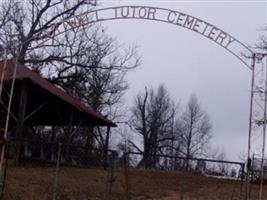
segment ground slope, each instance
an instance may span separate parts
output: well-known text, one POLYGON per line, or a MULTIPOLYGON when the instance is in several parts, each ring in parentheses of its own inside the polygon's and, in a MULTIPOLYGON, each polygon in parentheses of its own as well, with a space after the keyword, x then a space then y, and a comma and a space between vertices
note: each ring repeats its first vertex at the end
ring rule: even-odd
MULTIPOLYGON (((113 177, 111 171, 105 171, 101 169, 89 169, 70 167, 61 167, 59 172, 58 193, 57 199, 62 200, 100 200, 104 199, 119 200, 131 199, 132 200, 143 200, 147 199, 166 200, 240 200, 244 194, 245 186, 242 182, 238 181, 217 179, 189 173, 181 172, 168 172, 152 170, 130 169, 118 169, 113 172, 113 177)), ((4 200, 51 200, 53 194, 55 175, 55 166, 31 166, 27 165, 18 167, 10 166, 7 169, 6 182, 4 200)), ((257 199, 258 191, 258 185, 252 185, 252 199, 257 199)), ((264 187, 265 199, 267 200, 267 189, 264 187)))

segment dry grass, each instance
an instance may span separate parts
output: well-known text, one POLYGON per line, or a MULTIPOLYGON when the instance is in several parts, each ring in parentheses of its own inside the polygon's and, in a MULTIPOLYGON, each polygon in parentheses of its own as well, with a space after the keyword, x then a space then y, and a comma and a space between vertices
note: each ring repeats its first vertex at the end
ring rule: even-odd
MULTIPOLYGON (((178 200, 183 198, 185 200, 241 200, 240 196, 241 182, 228 180, 221 180, 187 173, 177 172, 165 172, 159 171, 130 169, 129 172, 129 195, 131 200, 143 200, 147 199, 162 200, 178 200)), ((124 170, 120 169, 115 172, 115 179, 111 194, 109 192, 108 182, 109 178, 108 173, 101 169, 88 169, 69 167, 61 167, 59 177, 59 191, 58 200, 65 200, 127 200, 126 192, 125 175, 124 170)), ((54 166, 26 166, 17 167, 8 166, 4 200, 52 200, 53 185, 55 170, 54 166)), ((252 192, 253 199, 257 200, 258 186, 254 185, 252 192)), ((265 195, 264 199, 267 199, 267 188, 264 188, 265 195)))

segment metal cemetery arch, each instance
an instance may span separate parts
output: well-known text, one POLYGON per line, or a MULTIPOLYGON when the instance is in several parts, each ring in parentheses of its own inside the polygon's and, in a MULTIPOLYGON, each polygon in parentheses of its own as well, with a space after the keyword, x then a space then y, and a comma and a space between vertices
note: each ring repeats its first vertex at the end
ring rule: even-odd
MULTIPOLYGON (((35 38, 37 43, 44 43, 55 36, 59 35, 69 30, 77 28, 83 25, 87 25, 99 22, 114 20, 137 19, 155 21, 157 21, 174 25, 193 31, 201 35, 214 42, 226 50, 243 63, 248 68, 252 71, 251 92, 250 101, 249 120, 248 149, 247 160, 249 161, 251 154, 251 141, 253 118, 252 114, 253 110, 254 94, 255 81, 254 80, 255 72, 256 54, 246 45, 228 33, 210 23, 188 14, 169 9, 149 6, 118 6, 116 7, 110 7, 88 11, 68 19, 52 25, 35 38), (248 60, 244 55, 252 57, 252 64, 249 58, 248 60)), ((246 200, 250 200, 249 184, 250 180, 249 176, 251 171, 247 167, 246 190, 246 200)), ((260 192, 260 199, 262 199, 262 189, 260 192)), ((261 190, 263 182, 262 178, 261 183, 261 190)), ((265 113, 263 117, 266 117, 265 113)), ((262 154, 264 155, 264 149, 262 154)))
POLYGON ((61 22, 54 24, 37 36, 36 40, 42 43, 49 39, 53 36, 59 35, 71 29, 77 28, 82 25, 88 25, 94 23, 105 21, 123 19, 135 19, 150 20, 162 22, 174 25, 191 30, 211 40, 225 49, 238 59, 247 67, 252 70, 251 64, 247 62, 249 61, 242 55, 251 55, 252 51, 247 46, 237 39, 231 35, 219 28, 205 21, 191 15, 186 14, 178 11, 163 8, 146 6, 121 6, 117 7, 111 7, 89 11, 85 12, 81 14, 61 22))
MULTIPOLYGON (((205 21, 191 15, 170 9, 147 6, 118 6, 116 7, 110 7, 87 11, 81 14, 57 23, 51 25, 34 38, 36 45, 41 44, 69 30, 77 28, 81 26, 92 24, 94 23, 112 20, 135 19, 157 21, 174 25, 193 31, 214 42, 226 50, 243 63, 248 68, 252 71, 251 96, 250 99, 250 114, 249 125, 248 148, 248 158, 250 158, 251 150, 251 136, 252 130, 251 128, 253 119, 252 118, 254 91, 254 74, 256 55, 249 47, 231 35, 219 28, 205 21), (250 59, 247 59, 244 55, 250 56, 253 58, 251 63, 250 59)), ((247 178, 247 200, 249 199, 249 193, 248 188, 249 182, 249 178, 247 178)), ((251 171, 247 170, 247 174, 251 171)))

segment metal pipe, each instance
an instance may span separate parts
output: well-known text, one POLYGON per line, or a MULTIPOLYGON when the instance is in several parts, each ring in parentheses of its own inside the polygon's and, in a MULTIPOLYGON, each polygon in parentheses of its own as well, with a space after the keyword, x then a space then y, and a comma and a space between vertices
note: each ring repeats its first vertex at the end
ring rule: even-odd
MULTIPOLYGON (((15 81, 17 72, 18 62, 18 56, 17 54, 15 61, 15 63, 12 76, 12 80, 10 92, 8 105, 7 114, 4 131, 4 139, 8 142, 7 137, 8 132, 9 124, 11 109, 12 102, 14 90, 15 85, 15 81)), ((7 143, 5 144, 7 145, 3 145, 1 149, 0 162, 0 186, 1 188, 4 184, 4 180, 3 178, 4 176, 3 171, 4 157, 6 148, 4 147, 9 144, 7 143)), ((3 196, 3 194, 0 194, 0 196, 3 196)), ((20 47, 20 51, 21 49, 23 47, 20 47)), ((1 193, 1 189, 0 191, 1 193)))
MULTIPOLYGON (((14 91, 15 79, 17 71, 17 59, 14 67, 12 80, 10 94, 8 106, 7 115, 5 124, 4 135, 4 139, 8 140, 7 139, 7 136, 9 123, 11 108, 13 96, 14 91)), ((1 150, 0 165, 0 177, 2 180, 1 176, 2 178, 2 169, 4 158, 5 146, 3 146, 1 150)))
POLYGON ((53 191, 53 198, 51 199, 56 200, 57 198, 58 186, 59 172, 61 157, 61 153, 62 143, 59 143, 58 146, 58 151, 57 158, 56 169, 54 182, 53 191))
POLYGON ((247 165, 251 162, 249 162, 251 158, 250 159, 251 147, 251 142, 252 126, 252 122, 253 108, 254 94, 255 70, 256 55, 254 52, 252 55, 252 62, 251 67, 252 71, 251 84, 251 89, 250 104, 249 121, 249 126, 248 141, 248 145, 247 160, 247 164, 246 181, 246 200, 248 200, 250 199, 249 190, 249 185, 250 179, 249 181, 250 170, 250 166, 247 165))
POLYGON ((266 61, 265 72, 266 74, 265 81, 264 102, 264 109, 263 126, 263 138, 262 151, 261 168, 261 176, 259 196, 259 200, 262 200, 263 187, 264 173, 264 163, 265 151, 265 147, 266 131, 266 117, 267 101, 267 58, 266 61))

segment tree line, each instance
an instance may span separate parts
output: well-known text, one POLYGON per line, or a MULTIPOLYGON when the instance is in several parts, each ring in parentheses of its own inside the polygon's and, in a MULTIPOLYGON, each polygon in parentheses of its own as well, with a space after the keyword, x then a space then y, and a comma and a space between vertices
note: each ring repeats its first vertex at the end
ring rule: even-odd
MULTIPOLYGON (((183 112, 171 98, 169 93, 164 85, 160 85, 158 89, 146 88, 135 97, 130 116, 126 118, 121 108, 123 104, 122 97, 129 86, 126 79, 126 74, 141 65, 141 57, 137 52, 137 47, 131 47, 119 44, 115 39, 109 36, 101 25, 82 25, 78 28, 69 30, 60 35, 52 35, 43 43, 38 41, 43 32, 61 22, 80 14, 86 10, 93 9, 92 5, 86 0, 69 1, 59 0, 12 0, 2 2, 0 6, 0 55, 1 59, 13 58, 35 71, 74 97, 89 105, 96 111, 116 122, 129 121, 128 125, 135 134, 142 138, 143 143, 141 148, 134 139, 129 141, 131 148, 145 155, 139 165, 151 166, 157 163, 159 159, 150 156, 158 154, 181 155, 188 158, 205 153, 205 149, 211 137, 211 124, 207 113, 202 109, 196 96, 192 95, 183 112)), ((74 143, 102 149, 109 149, 110 137, 103 128, 54 126, 56 127, 27 127, 36 137, 45 141, 53 142, 74 143), (51 137, 51 129, 56 130, 56 135, 51 137)), ((114 129, 112 134, 117 134, 114 129)))
MULTIPOLYGON (((123 107, 123 97, 129 85, 126 79, 127 74, 141 65, 141 57, 138 53, 136 46, 128 46, 122 45, 115 39, 109 36, 102 25, 83 25, 77 28, 66 31, 59 35, 48 36, 46 42, 42 43, 38 42, 39 37, 46 30, 61 22, 94 8, 87 0, 67 1, 63 0, 11 0, 1 2, 0 7, 0 59, 15 59, 19 62, 26 65, 74 97, 89 105, 95 110, 115 122, 128 121, 127 125, 136 137, 143 139, 140 145, 134 138, 127 141, 129 148, 145 155, 139 164, 147 167, 156 165, 159 161, 157 157, 150 155, 163 154, 182 156, 189 158, 205 155, 212 135, 212 125, 208 115, 201 106, 196 95, 192 95, 187 104, 183 107, 173 100, 164 85, 160 85, 157 89, 153 88, 146 88, 135 97, 133 105, 127 106, 132 108, 129 116, 126 118, 123 107)), ((110 141, 110 137, 103 128, 79 127, 57 127, 27 127, 37 138, 47 141, 53 142, 74 143, 90 147, 96 147, 102 149, 108 148, 110 141), (56 129, 56 136, 52 138, 48 130, 56 129)), ((262 37, 258 48, 266 51, 267 47, 266 37, 262 37)), ((3 117, 6 113, 2 106, 0 112, 3 117)), ((111 133, 116 134, 116 128, 111 133)), ((5 118, 1 117, 0 122, 5 118)))
MULTIPOLYGON (((99 113, 116 122, 119 120, 121 103, 121 99, 128 86, 125 76, 130 71, 139 66, 141 62, 141 58, 137 53, 137 47, 122 45, 115 39, 107 35, 105 29, 100 25, 83 25, 77 28, 66 31, 59 35, 47 35, 45 43, 39 38, 46 30, 83 12, 94 8, 88 0, 67 1, 63 0, 26 0, 26 1, 14 0, 1 2, 0 7, 0 59, 14 59, 30 68, 75 98, 90 106, 94 110, 99 113)), ((56 126, 52 127, 26 127, 27 131, 33 133, 33 137, 52 142, 75 143, 80 143, 86 146, 92 146, 100 148, 107 148, 107 143, 110 139, 106 131, 101 128, 81 127, 71 127, 56 126), (57 134, 53 138, 49 132, 53 128, 57 134), (82 137, 82 141, 76 141, 82 137)), ((4 108, 1 106, 1 121, 4 122, 6 113, 4 108)), ((15 136, 20 140, 19 135, 15 136)))
POLYGON ((132 106, 129 124, 133 133, 142 138, 141 148, 136 144, 135 139, 129 140, 130 148, 138 152, 143 154, 143 157, 139 164, 148 167, 155 167, 159 161, 159 157, 155 155, 181 156, 187 158, 185 165, 188 169, 189 159, 198 156, 204 156, 208 155, 206 151, 212 136, 212 125, 208 114, 202 109, 197 96, 193 94, 184 108, 180 105, 174 102, 165 86, 162 83, 157 89, 151 88, 149 89, 145 88, 144 92, 140 92, 135 98, 133 107, 132 106))

